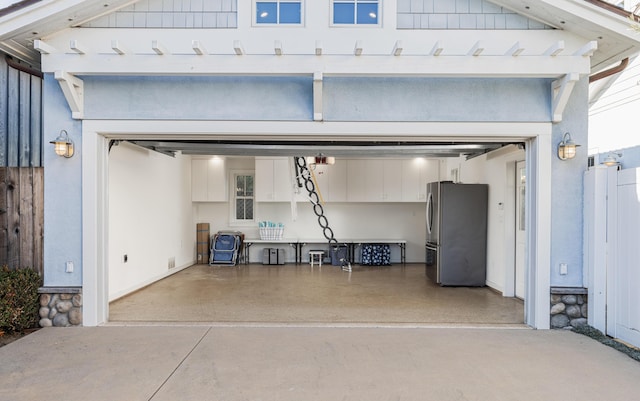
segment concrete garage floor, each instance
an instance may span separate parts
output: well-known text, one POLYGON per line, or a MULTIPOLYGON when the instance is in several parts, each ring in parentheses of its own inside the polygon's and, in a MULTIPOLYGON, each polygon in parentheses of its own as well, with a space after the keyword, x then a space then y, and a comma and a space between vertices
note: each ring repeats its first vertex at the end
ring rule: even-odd
POLYGON ((195 265, 110 304, 110 322, 176 322, 261 323, 420 324, 473 326, 494 325, 522 325, 524 320, 523 301, 513 298, 507 298, 488 288, 457 288, 436 286, 424 275, 424 264, 414 264, 373 267, 355 265, 352 273, 342 272, 339 267, 328 265, 311 268, 308 264, 272 266, 253 265, 223 266, 195 265))

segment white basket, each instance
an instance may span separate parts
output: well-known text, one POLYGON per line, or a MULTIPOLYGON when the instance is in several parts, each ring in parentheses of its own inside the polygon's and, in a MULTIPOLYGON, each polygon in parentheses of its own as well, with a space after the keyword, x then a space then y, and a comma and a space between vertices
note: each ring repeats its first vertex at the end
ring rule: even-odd
POLYGON ((260 227, 259 229, 260 239, 263 240, 281 240, 283 235, 284 229, 284 227, 260 227))

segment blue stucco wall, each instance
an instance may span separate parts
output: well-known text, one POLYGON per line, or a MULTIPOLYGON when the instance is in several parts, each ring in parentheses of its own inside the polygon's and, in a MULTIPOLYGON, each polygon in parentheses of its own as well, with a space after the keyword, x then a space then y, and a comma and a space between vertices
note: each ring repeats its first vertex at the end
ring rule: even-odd
POLYGON ((83 77, 85 92, 85 118, 90 119, 104 118, 121 119, 161 119, 220 120, 279 120, 304 121, 312 118, 312 77, 306 77, 152 77, 83 77))
POLYGON ((82 187, 81 142, 81 122, 72 119, 70 110, 58 83, 51 74, 45 74, 43 91, 44 103, 43 113, 44 129, 43 141, 47 146, 44 151, 44 286, 82 286, 82 187), (68 159, 55 154, 49 142, 57 137, 62 129, 67 131, 75 146, 75 155, 68 159), (65 269, 67 261, 74 263, 74 273, 66 273, 65 269))
POLYGON ((552 166, 551 245, 551 285, 561 287, 582 287, 588 285, 582 282, 583 267, 582 250, 583 226, 583 174, 587 167, 588 115, 588 78, 584 77, 575 86, 570 99, 565 109, 563 121, 553 125, 552 150, 552 166), (557 146, 566 132, 569 132, 575 143, 581 145, 575 158, 571 160, 562 161, 557 156, 557 146), (568 263, 568 275, 559 275, 559 263, 568 263))
MULTIPOLYGON (((159 78, 155 77, 83 77, 85 84, 85 118, 90 119, 259 120, 308 121, 312 119, 312 81, 310 77, 271 78, 265 77, 242 78, 186 77, 159 78)), ((328 78, 324 80, 324 115, 326 121, 468 121, 541 122, 550 120, 551 82, 545 79, 450 79, 328 78)), ((71 119, 69 108, 56 81, 49 74, 45 78, 45 141, 50 141, 63 129, 67 130, 76 143, 77 153, 71 160, 55 156, 51 150, 45 153, 45 285, 80 285, 82 280, 79 268, 82 256, 81 173, 80 144, 81 123, 71 119), (74 261, 77 270, 73 273, 64 273, 65 261, 74 261)), ((586 146, 582 147, 575 160, 561 162, 555 155, 555 148, 565 132, 570 132, 575 142, 587 145, 587 101, 588 83, 585 77, 576 86, 564 113, 564 121, 553 126, 552 148, 543 150, 552 153, 552 182, 551 283, 555 286, 582 286, 582 174, 586 166, 586 146), (569 263, 569 274, 561 276, 558 271, 559 263, 569 263)))
POLYGON ((478 79, 416 78, 325 78, 323 88, 325 121, 511 121, 541 122, 549 120, 549 91, 550 81, 543 79, 478 79))

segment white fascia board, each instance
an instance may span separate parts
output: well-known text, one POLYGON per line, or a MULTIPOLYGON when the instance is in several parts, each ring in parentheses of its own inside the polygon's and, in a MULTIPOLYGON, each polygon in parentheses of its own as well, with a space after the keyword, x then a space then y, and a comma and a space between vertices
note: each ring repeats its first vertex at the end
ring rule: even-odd
POLYGON ((105 54, 90 56, 50 54, 43 56, 43 73, 64 70, 77 76, 92 75, 154 75, 158 76, 215 75, 312 75, 316 72, 321 72, 325 76, 373 76, 388 77, 395 76, 428 77, 506 77, 537 78, 556 78, 569 73, 590 74, 590 59, 579 56, 520 56, 516 58, 509 56, 478 56, 471 60, 465 56, 414 56, 410 57, 384 56, 324 56, 320 59, 316 56, 229 56, 165 55, 160 58, 156 56, 137 56, 105 54))
POLYGON ((571 54, 584 46, 590 40, 562 30, 391 30, 387 29, 371 30, 343 29, 283 28, 277 31, 251 28, 242 30, 178 29, 86 28, 70 28, 58 32, 43 39, 49 44, 59 49, 61 53, 65 53, 71 40, 80 40, 86 44, 91 44, 90 53, 113 53, 110 44, 112 40, 117 40, 126 45, 134 55, 154 54, 149 45, 154 39, 160 42, 173 54, 193 54, 192 43, 196 39, 206 48, 209 54, 220 55, 237 55, 233 44, 242 43, 245 55, 274 55, 274 41, 280 41, 287 55, 316 55, 316 42, 321 41, 323 55, 353 54, 355 42, 362 41, 365 47, 363 55, 389 55, 399 40, 403 46, 402 56, 427 55, 436 43, 440 43, 444 50, 443 55, 466 55, 474 44, 481 40, 485 49, 482 55, 503 55, 518 40, 526 50, 523 55, 540 55, 553 44, 563 40, 567 53, 571 54))
POLYGON ((518 141, 543 135, 551 135, 553 125, 549 122, 528 122, 523 123, 507 122, 326 122, 319 123, 312 121, 292 122, 270 121, 193 121, 121 120, 83 120, 83 130, 98 133, 110 139, 163 139, 198 140, 233 139, 250 140, 267 138, 271 140, 302 139, 317 139, 342 141, 360 140, 369 141, 373 138, 381 140, 417 140, 444 141, 472 139, 492 142, 499 141, 518 141))

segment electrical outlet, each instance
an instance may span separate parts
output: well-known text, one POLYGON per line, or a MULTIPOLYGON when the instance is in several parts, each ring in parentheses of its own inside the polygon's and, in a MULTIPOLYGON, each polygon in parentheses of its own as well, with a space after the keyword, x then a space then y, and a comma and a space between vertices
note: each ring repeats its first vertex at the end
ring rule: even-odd
POLYGON ((74 270, 74 265, 72 261, 67 261, 65 267, 65 272, 68 273, 72 273, 74 270))
POLYGON ((562 275, 567 275, 568 273, 568 267, 567 263, 560 263, 559 268, 559 274, 562 275))

